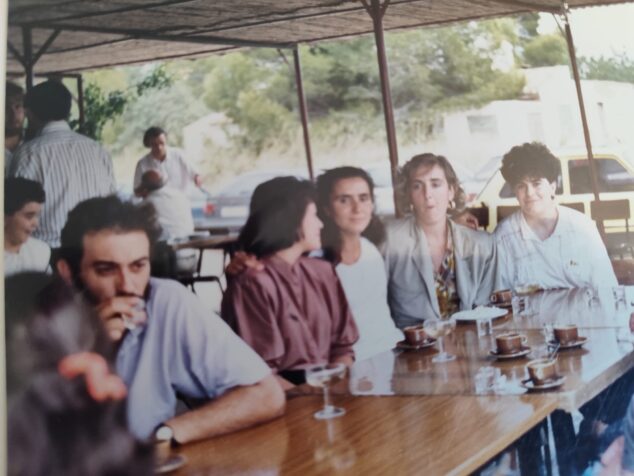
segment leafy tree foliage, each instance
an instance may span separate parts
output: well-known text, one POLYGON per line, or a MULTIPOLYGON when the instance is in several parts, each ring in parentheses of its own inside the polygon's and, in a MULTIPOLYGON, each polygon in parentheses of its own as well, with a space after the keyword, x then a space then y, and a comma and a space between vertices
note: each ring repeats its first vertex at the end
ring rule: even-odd
POLYGON ((611 58, 602 57, 598 58, 583 58, 580 62, 580 66, 581 74, 584 79, 607 80, 634 83, 634 59, 624 54, 620 54, 615 57, 611 58))
POLYGON ((568 64, 569 60, 567 46, 565 39, 559 34, 551 34, 534 37, 524 47, 523 57, 526 65, 533 67, 550 66, 568 64))

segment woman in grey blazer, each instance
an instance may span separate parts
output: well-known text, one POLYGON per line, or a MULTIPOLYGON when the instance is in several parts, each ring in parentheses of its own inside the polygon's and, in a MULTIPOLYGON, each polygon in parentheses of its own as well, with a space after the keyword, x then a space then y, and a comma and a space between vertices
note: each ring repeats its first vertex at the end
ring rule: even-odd
POLYGON ((483 231, 477 231, 455 223, 447 217, 448 208, 461 209, 464 205, 464 192, 451 165, 444 157, 426 153, 414 157, 401 168, 398 187, 399 204, 407 216, 389 224, 383 250, 388 276, 388 300, 393 319, 399 328, 420 323, 429 318, 442 319, 459 310, 471 309, 475 306, 488 303, 490 294, 495 288, 496 274, 496 248, 492 236, 483 231))

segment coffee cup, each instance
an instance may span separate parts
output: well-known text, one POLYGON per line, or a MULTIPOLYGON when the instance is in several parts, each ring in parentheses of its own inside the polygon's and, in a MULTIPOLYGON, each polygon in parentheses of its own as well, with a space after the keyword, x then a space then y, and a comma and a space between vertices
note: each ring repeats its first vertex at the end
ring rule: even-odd
POLYGON ((578 329, 576 325, 572 324, 558 324, 553 327, 554 337, 559 343, 564 345, 576 342, 578 339, 578 329))
POLYGON ((510 354, 518 352, 522 350, 522 346, 526 344, 527 340, 526 336, 516 333, 507 333, 496 336, 496 342, 498 353, 503 354, 510 354))
POLYGON ((537 385, 541 385, 557 377, 556 368, 556 360, 544 358, 534 360, 527 363, 526 366, 530 379, 537 385))
POLYGON ((426 341, 427 337, 423 325, 417 325, 413 326, 409 326, 404 328, 403 330, 407 343, 411 345, 421 345, 426 341))
POLYGON ((494 304, 498 304, 503 305, 510 304, 512 300, 512 291, 509 289, 502 290, 498 290, 493 292, 490 297, 490 302, 494 304))

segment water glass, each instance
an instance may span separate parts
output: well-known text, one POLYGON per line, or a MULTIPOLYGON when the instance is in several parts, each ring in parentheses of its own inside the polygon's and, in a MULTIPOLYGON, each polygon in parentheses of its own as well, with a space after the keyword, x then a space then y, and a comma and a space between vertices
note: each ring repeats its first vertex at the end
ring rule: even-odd
POLYGON ((481 367, 476 374, 474 378, 475 388, 475 392, 478 394, 488 393, 495 390, 498 381, 501 375, 500 369, 488 366, 489 367, 481 367))
POLYGON ((311 366, 305 370, 306 383, 313 387, 323 388, 324 404, 324 408, 314 414, 315 419, 325 420, 338 417, 345 414, 345 409, 333 406, 330 399, 329 386, 336 383, 345 377, 346 369, 346 365, 340 363, 324 364, 311 366))
POLYGON ((482 319, 476 319, 477 337, 481 337, 492 334, 492 318, 486 318, 482 319))
POLYGON ((512 312, 514 317, 523 316, 525 312, 526 308, 526 301, 525 296, 521 296, 514 293, 511 301, 512 305, 512 312))
POLYGON ((625 286, 618 286, 613 288, 613 294, 615 305, 617 309, 622 305, 625 307, 627 307, 625 288, 625 286))

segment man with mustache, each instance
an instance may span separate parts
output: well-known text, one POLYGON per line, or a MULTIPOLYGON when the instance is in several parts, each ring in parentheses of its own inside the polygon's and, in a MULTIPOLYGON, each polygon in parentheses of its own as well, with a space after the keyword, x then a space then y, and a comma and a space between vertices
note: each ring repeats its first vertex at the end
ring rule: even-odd
POLYGON ((283 412, 284 394, 265 363, 217 317, 203 307, 198 298, 177 282, 150 277, 150 254, 160 230, 156 223, 153 207, 126 202, 114 196, 89 199, 79 204, 69 213, 67 223, 62 231, 60 257, 56 268, 64 279, 74 284, 94 305, 117 348, 116 369, 128 387, 128 419, 131 430, 140 438, 148 438, 155 432, 171 434, 174 442, 185 443, 234 431, 275 417, 283 412), (176 415, 178 397, 189 402, 204 400, 204 404, 191 411, 176 415))

